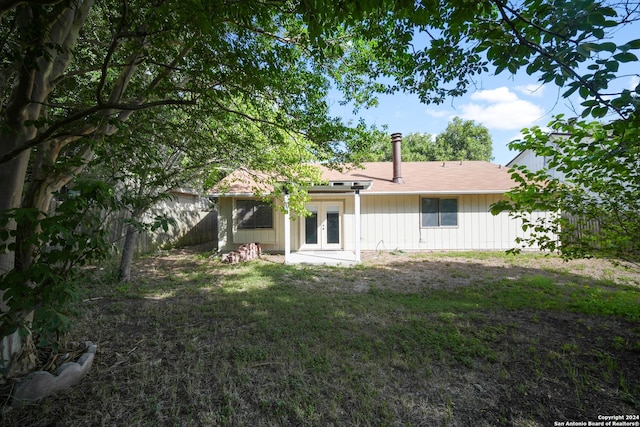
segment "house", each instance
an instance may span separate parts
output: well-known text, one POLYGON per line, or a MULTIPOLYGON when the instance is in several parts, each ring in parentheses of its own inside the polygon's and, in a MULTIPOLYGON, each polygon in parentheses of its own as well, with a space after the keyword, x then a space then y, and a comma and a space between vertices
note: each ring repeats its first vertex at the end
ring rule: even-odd
MULTIPOLYGON (((633 185, 625 180, 630 176, 619 175, 608 167, 624 165, 631 170, 638 170, 628 159, 620 158, 595 172, 586 167, 595 157, 594 153, 588 149, 580 150, 583 152, 566 155, 567 146, 574 147, 575 142, 570 133, 550 132, 545 144, 552 152, 540 150, 540 154, 530 148, 521 151, 507 164, 507 168, 524 167, 531 172, 542 172, 543 176, 557 181, 578 194, 564 197, 561 208, 554 217, 547 216, 548 222, 540 225, 548 229, 554 227, 558 230, 554 243, 566 254, 578 248, 577 252, 584 252, 586 247, 598 250, 610 245, 620 249, 621 245, 617 243, 613 244, 607 230, 607 222, 611 223, 611 213, 615 213, 613 223, 623 219, 632 223, 638 222, 628 219, 636 217, 637 207, 627 205, 627 200, 637 200, 636 196, 628 197, 627 189, 633 194, 633 185), (581 170, 573 170, 569 178, 564 171, 573 162, 583 165, 581 170), (589 185, 591 178, 595 178, 594 183, 600 181, 600 185, 596 184, 596 192, 589 185), (559 159, 561 167, 553 166, 559 159), (630 214, 622 213, 628 208, 630 214), (607 182, 607 186, 602 186, 602 182, 607 182), (554 151, 557 155, 551 156, 554 151)), ((589 144, 595 142, 590 138, 583 138, 580 142, 589 144)), ((617 225, 613 228, 624 229, 629 233, 628 227, 617 225)))
MULTIPOLYGON (((245 173, 237 171, 225 178, 219 188, 225 188, 226 192, 216 191, 211 195, 218 199, 218 249, 223 252, 230 251, 245 243, 258 242, 265 251, 285 252, 285 261, 292 252, 313 251, 345 251, 353 253, 356 262, 360 261, 360 251, 389 250, 419 251, 426 250, 505 250, 515 247, 517 239, 527 236, 519 220, 512 219, 505 213, 494 216, 489 211, 491 204, 501 199, 515 184, 505 167, 483 161, 425 162, 402 162, 400 156, 401 134, 393 134, 394 162, 369 162, 343 172, 323 168, 324 185, 312 187, 309 191, 311 199, 306 206, 311 215, 296 219, 256 197, 252 190, 252 183, 245 173)), ((283 200, 274 200, 275 205, 287 206, 288 201, 286 195, 283 200)), ((546 215, 542 212, 533 215, 546 215)))
MULTIPOLYGON (((548 165, 551 158, 544 156, 537 155, 532 149, 527 149, 517 154, 506 166, 509 169, 515 166, 525 166, 530 171, 535 172, 546 168, 550 177, 565 181, 565 174, 555 168, 549 168, 548 165)), ((550 142, 548 146, 553 147, 557 147, 558 142, 569 137, 571 135, 564 133, 559 133, 555 132, 550 134, 551 138, 550 142)))

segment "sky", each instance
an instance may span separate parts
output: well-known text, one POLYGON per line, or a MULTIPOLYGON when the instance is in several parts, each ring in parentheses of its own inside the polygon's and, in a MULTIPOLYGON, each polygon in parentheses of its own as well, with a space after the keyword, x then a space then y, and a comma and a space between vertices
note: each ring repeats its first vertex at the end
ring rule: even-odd
POLYGON ((510 151, 507 147, 508 142, 518 137, 521 129, 537 125, 544 126, 551 120, 552 114, 559 112, 566 102, 558 97, 556 88, 537 85, 532 78, 530 82, 497 76, 492 78, 483 78, 483 84, 463 97, 452 99, 442 105, 429 105, 421 104, 415 95, 405 94, 385 95, 379 97, 379 106, 368 110, 361 110, 357 116, 352 115, 351 108, 337 105, 337 98, 332 105, 333 113, 347 119, 363 118, 367 124, 379 126, 387 125, 389 133, 399 132, 405 135, 412 133, 428 133, 434 136, 445 130, 448 123, 456 116, 466 120, 472 120, 487 127, 491 135, 493 143, 493 163, 506 165, 518 153, 510 151))
MULTIPOLYGON (((362 109, 357 116, 353 115, 351 106, 340 106, 338 97, 329 100, 333 114, 357 122, 357 117, 362 117, 367 124, 379 126, 387 125, 389 133, 399 132, 405 135, 411 133, 427 133, 435 135, 443 131, 455 116, 484 125, 490 132, 493 143, 493 163, 505 165, 518 154, 507 147, 509 142, 520 137, 522 129, 535 126, 545 128, 555 115, 562 114, 574 116, 576 110, 581 111, 577 95, 567 99, 561 97, 563 90, 552 84, 540 85, 535 76, 529 76, 524 72, 514 75, 505 72, 497 76, 490 73, 478 77, 475 86, 463 97, 448 100, 444 104, 436 105, 421 104, 417 96, 403 93, 379 96, 379 107, 366 110, 362 109)), ((639 83, 637 63, 630 63, 627 72, 622 67, 619 75, 623 75, 614 85, 632 89, 639 83)), ((622 34, 619 34, 616 41, 628 41, 638 37, 640 24, 622 34)))

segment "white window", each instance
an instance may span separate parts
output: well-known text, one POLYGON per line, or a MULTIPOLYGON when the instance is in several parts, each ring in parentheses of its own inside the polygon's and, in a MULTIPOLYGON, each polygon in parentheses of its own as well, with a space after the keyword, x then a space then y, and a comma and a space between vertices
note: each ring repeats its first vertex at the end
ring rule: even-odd
POLYGON ((258 200, 236 200, 236 207, 237 229, 273 229, 273 207, 268 203, 258 200))
POLYGON ((458 200, 454 198, 421 198, 421 227, 452 227, 458 225, 457 213, 458 211, 458 200))

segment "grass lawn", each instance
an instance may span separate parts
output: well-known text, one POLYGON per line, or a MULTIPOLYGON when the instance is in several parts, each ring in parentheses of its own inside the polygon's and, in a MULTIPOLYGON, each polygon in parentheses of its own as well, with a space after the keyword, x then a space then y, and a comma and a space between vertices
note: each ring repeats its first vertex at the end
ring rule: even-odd
POLYGON ((91 340, 99 344, 94 366, 82 383, 71 390, 30 406, 3 410, 3 426, 167 425, 186 426, 329 426, 387 425, 408 426, 550 426, 556 421, 598 421, 598 415, 640 415, 640 276, 622 266, 598 260, 566 262, 536 254, 509 256, 499 253, 417 254, 368 254, 363 264, 353 268, 314 266, 285 266, 278 255, 239 265, 224 265, 200 252, 177 250, 136 260, 136 277, 129 285, 117 284, 97 272, 85 289, 83 308, 68 343, 91 340))

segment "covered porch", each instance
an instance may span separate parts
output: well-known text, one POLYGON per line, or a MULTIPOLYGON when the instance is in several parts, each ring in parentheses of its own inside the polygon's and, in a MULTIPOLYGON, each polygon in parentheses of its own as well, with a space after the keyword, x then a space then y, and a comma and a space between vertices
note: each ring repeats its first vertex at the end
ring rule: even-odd
POLYGON ((285 264, 340 265, 346 266, 361 263, 360 196, 360 191, 371 187, 371 180, 357 181, 331 181, 326 185, 313 186, 309 192, 312 196, 312 201, 305 207, 312 213, 305 222, 301 223, 295 239, 295 245, 292 249, 292 235, 291 218, 289 214, 289 195, 285 192, 284 201, 284 246, 285 264), (350 214, 345 213, 344 194, 353 194, 353 210, 350 214), (344 218, 348 214, 353 222, 346 226, 344 218))

